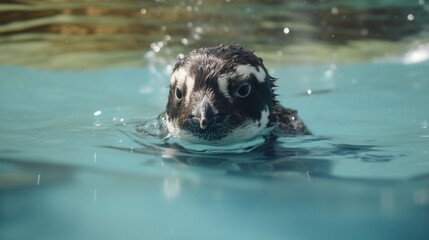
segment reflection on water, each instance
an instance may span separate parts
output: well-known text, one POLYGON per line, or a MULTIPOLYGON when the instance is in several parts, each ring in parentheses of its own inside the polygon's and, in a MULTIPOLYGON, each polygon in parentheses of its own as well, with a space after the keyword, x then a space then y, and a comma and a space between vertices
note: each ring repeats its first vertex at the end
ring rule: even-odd
POLYGON ((324 1, 277 0, 269 1, 237 0, 225 1, 206 0, 170 1, 165 0, 157 1, 128 0, 124 1, 66 1, 50 0, 40 1, 19 0, 0 3, 0 63, 60 68, 79 69, 113 66, 139 66, 158 60, 164 62, 176 59, 177 55, 196 47, 238 43, 256 51, 267 61, 284 63, 311 62, 352 62, 370 58, 389 57, 403 53, 411 48, 427 42, 427 33, 429 18, 429 7, 425 1, 395 1, 366 4, 362 2, 328 0, 324 1), (143 59, 145 52, 147 58, 143 59))
MULTIPOLYGON (((214 173, 197 174, 184 168, 179 172, 176 164, 164 164, 164 174, 158 176, 124 173, 119 170, 111 171, 98 171, 94 168, 78 169, 71 167, 33 163, 22 161, 21 169, 13 172, 31 175, 35 170, 50 169, 42 177, 40 186, 36 186, 36 181, 31 181, 25 186, 9 188, 0 188, 0 195, 3 203, 0 207, 0 215, 3 220, 0 225, 0 239, 117 239, 126 236, 132 238, 165 239, 195 239, 216 239, 220 236, 224 239, 231 239, 237 235, 250 239, 282 239, 293 236, 299 239, 335 239, 338 235, 343 239, 401 239, 405 234, 413 239, 426 239, 428 235, 427 223, 429 198, 427 182, 339 181, 286 174, 279 175, 275 178, 267 178, 261 175, 249 177, 233 173, 219 177, 214 173), (51 176, 53 172, 66 176, 50 182, 42 178, 51 176)), ((7 167, 8 162, 0 158, 0 167, 7 167)), ((20 161, 14 160, 13 166, 17 166, 20 161)))
POLYGON ((299 174, 307 178, 314 176, 328 178, 334 177, 332 173, 332 168, 338 159, 342 161, 358 161, 375 163, 378 162, 387 162, 399 157, 404 157, 404 154, 394 154, 387 151, 380 146, 368 145, 363 145, 339 143, 335 140, 328 137, 318 136, 303 136, 288 138, 281 138, 276 141, 263 144, 249 151, 244 148, 234 151, 224 151, 217 149, 207 151, 207 147, 194 145, 190 148, 186 148, 178 143, 173 143, 165 142, 157 136, 151 136, 145 132, 143 133, 137 130, 143 123, 118 125, 121 132, 138 146, 126 147, 122 147, 113 145, 103 146, 106 148, 120 150, 131 153, 143 154, 143 156, 153 156, 165 163, 183 165, 189 167, 199 167, 209 169, 223 170, 226 174, 274 178, 278 175, 294 173, 299 174), (298 147, 290 146, 297 145, 298 147))

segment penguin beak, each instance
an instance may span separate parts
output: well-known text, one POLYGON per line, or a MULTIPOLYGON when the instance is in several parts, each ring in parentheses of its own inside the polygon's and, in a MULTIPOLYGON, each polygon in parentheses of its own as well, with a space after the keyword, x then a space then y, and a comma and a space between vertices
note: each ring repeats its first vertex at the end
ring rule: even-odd
POLYGON ((214 123, 215 110, 212 103, 211 102, 206 95, 203 99, 196 107, 194 116, 198 119, 198 120, 200 128, 204 130, 205 129, 210 126, 214 123))

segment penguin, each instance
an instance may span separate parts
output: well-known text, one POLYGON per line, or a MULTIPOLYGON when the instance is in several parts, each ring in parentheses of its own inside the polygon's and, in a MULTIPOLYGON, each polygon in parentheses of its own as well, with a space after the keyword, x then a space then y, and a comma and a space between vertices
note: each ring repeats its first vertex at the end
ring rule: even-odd
POLYGON ((271 77, 261 59, 252 52, 238 45, 221 46, 205 47, 193 50, 178 61, 173 68, 170 80, 168 101, 166 105, 166 110, 160 116, 164 121, 169 136, 192 143, 210 145, 226 145, 239 142, 251 141, 256 138, 263 138, 267 141, 275 140, 279 136, 286 136, 307 135, 311 133, 299 116, 296 110, 283 107, 276 98, 276 78, 271 77))

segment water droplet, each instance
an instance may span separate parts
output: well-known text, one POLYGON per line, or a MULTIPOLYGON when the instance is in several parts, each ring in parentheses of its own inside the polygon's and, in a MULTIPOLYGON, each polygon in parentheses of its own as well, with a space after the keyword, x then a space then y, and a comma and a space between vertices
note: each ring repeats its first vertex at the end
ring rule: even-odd
POLYGON ((169 75, 172 73, 173 67, 172 65, 168 64, 165 68, 165 72, 169 75))
POLYGON ((200 27, 195 27, 194 31, 197 33, 201 34, 203 31, 204 30, 200 27))
POLYGON ((164 196, 168 199, 173 199, 177 197, 180 194, 181 190, 181 183, 180 178, 174 177, 167 177, 169 178, 165 178, 163 184, 163 188, 164 196))
POLYGON ((331 13, 335 15, 339 13, 337 12, 339 12, 337 7, 333 7, 332 9, 331 7, 331 13))
POLYGON ((99 110, 93 113, 94 116, 98 116, 101 115, 102 112, 99 110))
POLYGON ((408 13, 407 18, 409 21, 413 21, 414 19, 414 15, 413 14, 409 14, 408 13))
POLYGON ((312 93, 312 90, 310 89, 309 89, 305 92, 309 95, 313 94, 312 93))
POLYGON ((147 10, 144 8, 143 7, 140 11, 141 14, 143 15, 147 13, 147 10))
POLYGON ((193 33, 193 38, 196 40, 201 40, 201 36, 199 34, 195 33, 194 35, 193 33))
POLYGON ((286 28, 283 29, 283 31, 285 34, 289 34, 290 33, 290 29, 286 27, 286 28))
POLYGON ((159 52, 160 51, 160 47, 155 43, 151 43, 150 48, 151 46, 151 49, 155 52, 159 52))
POLYGON ((181 40, 182 44, 186 46, 187 45, 189 44, 189 40, 186 38, 182 38, 181 40))
POLYGON ((324 72, 324 78, 327 79, 331 79, 333 76, 334 72, 336 68, 336 65, 335 64, 331 64, 329 67, 329 69, 324 72))

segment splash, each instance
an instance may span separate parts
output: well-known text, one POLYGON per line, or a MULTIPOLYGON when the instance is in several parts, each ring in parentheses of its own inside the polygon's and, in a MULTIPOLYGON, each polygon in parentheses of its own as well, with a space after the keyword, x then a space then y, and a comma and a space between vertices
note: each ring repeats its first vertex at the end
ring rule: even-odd
POLYGON ((427 43, 425 44, 419 45, 417 48, 413 49, 406 53, 404 58, 403 60, 404 64, 414 64, 427 61, 428 59, 429 61, 429 43, 427 43))

